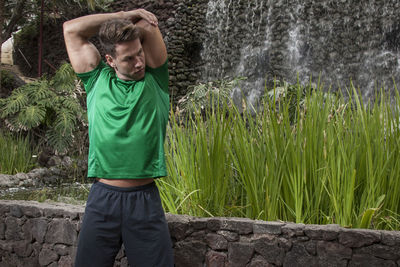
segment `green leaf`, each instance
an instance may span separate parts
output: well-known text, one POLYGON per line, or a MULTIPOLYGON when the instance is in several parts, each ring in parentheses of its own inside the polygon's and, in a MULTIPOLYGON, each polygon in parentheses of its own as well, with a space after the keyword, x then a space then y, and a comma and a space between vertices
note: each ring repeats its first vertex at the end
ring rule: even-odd
POLYGON ((29 101, 29 98, 27 94, 22 90, 15 90, 15 91, 5 102, 3 107, 2 108, 1 117, 4 118, 8 116, 12 115, 20 111, 23 107, 27 105, 29 101))
POLYGON ((71 65, 67 63, 64 63, 58 70, 54 76, 51 81, 51 83, 56 91, 60 93, 65 93, 69 94, 73 92, 75 88, 75 81, 77 78, 73 70, 71 65))
POLYGON ((54 96, 54 95, 50 89, 50 86, 48 81, 43 79, 33 83, 32 83, 28 86, 27 86, 29 97, 30 97, 32 102, 40 103, 40 101, 44 99, 48 99, 54 96))
POLYGON ((77 100, 77 99, 70 97, 64 99, 63 98, 62 105, 64 108, 69 110, 73 112, 74 113, 82 113, 84 111, 80 104, 77 100))
POLYGON ((28 128, 29 129, 39 126, 39 124, 43 122, 45 118, 46 113, 46 109, 43 106, 39 105, 32 105, 23 108, 18 115, 17 120, 20 124, 28 128))
POLYGON ((67 135, 71 135, 74 128, 76 122, 76 118, 72 112, 66 109, 61 109, 56 113, 57 117, 54 123, 54 129, 62 135, 64 136, 67 135))
POLYGON ((373 216, 378 209, 374 208, 370 208, 365 211, 364 212, 362 217, 361 220, 359 227, 362 228, 366 228, 366 229, 370 227, 372 220, 373 216))
POLYGON ((48 144, 56 151, 62 153, 66 152, 68 148, 72 143, 73 139, 73 135, 66 135, 53 128, 52 128, 47 131, 46 136, 48 144))

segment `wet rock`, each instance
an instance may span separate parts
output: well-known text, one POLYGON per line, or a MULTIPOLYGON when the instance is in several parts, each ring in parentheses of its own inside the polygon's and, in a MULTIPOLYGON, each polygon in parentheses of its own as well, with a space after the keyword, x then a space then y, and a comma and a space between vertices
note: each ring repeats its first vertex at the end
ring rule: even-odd
POLYGON ((227 255, 224 253, 212 251, 209 251, 206 255, 206 266, 211 267, 218 267, 225 266, 227 262, 227 255))
POLYGON ((68 267, 73 266, 73 261, 71 257, 72 256, 61 256, 58 262, 58 267, 68 267))
POLYGON ((389 260, 396 260, 400 259, 400 248, 398 247, 392 247, 380 244, 372 244, 372 245, 360 248, 355 249, 353 253, 360 254, 364 254, 371 255, 378 258, 389 260))
POLYGON ((312 239, 324 240, 328 241, 337 239, 340 230, 338 225, 327 225, 323 226, 319 225, 309 225, 305 231, 304 230, 305 234, 306 235, 312 239))
POLYGON ((49 248, 43 248, 40 253, 39 256, 39 264, 42 266, 46 266, 58 260, 59 259, 59 255, 49 248))
POLYGON ((280 266, 282 265, 285 257, 285 249, 280 246, 279 245, 279 239, 272 235, 266 235, 266 234, 256 238, 253 240, 255 251, 258 253, 265 259, 270 263, 280 266))
POLYGON ((304 245, 300 244, 293 244, 292 250, 287 253, 285 258, 283 264, 284 267, 291 267, 314 266, 318 266, 318 258, 309 254, 305 248, 304 245))
POLYGON ((254 223, 253 226, 253 230, 254 234, 273 234, 278 235, 282 233, 282 226, 286 225, 284 223, 276 222, 256 221, 255 225, 254 223))
POLYGON ((47 232, 45 238, 46 243, 53 244, 58 244, 75 245, 77 241, 77 235, 76 226, 72 223, 66 220, 58 219, 54 219, 49 225, 48 231, 47 232))
POLYGON ((211 249, 216 250, 226 250, 228 246, 228 242, 223 236, 216 234, 209 233, 211 234, 207 234, 206 239, 208 245, 211 249))
POLYGON ((222 236, 227 240, 230 242, 238 241, 239 239, 239 234, 231 231, 221 230, 222 231, 217 231, 217 234, 222 236))
POLYGON ((275 265, 271 264, 262 257, 260 256, 256 256, 251 262, 248 266, 249 267, 272 267, 275 265))
POLYGON ((396 265, 397 264, 393 261, 377 258, 373 256, 366 254, 354 254, 348 265, 350 267, 355 267, 376 266, 395 267, 396 265))
POLYGON ((205 260, 205 255, 207 248, 205 243, 199 241, 195 241, 187 242, 181 241, 175 243, 175 265, 178 267, 185 267, 189 266, 198 267, 202 267, 205 260))
POLYGON ((381 240, 381 235, 380 233, 375 231, 362 230, 356 231, 344 230, 340 232, 339 237, 339 242, 344 245, 348 247, 361 247, 363 246, 372 244, 381 240))
POLYGON ((48 225, 47 220, 43 218, 35 218, 26 223, 26 231, 30 231, 31 234, 33 239, 34 240, 41 244, 44 243, 45 239, 45 237, 48 225))
POLYGON ((249 243, 245 243, 237 242, 235 243, 230 243, 228 247, 228 256, 229 266, 234 267, 246 266, 247 263, 249 263, 254 253, 254 246, 249 243))

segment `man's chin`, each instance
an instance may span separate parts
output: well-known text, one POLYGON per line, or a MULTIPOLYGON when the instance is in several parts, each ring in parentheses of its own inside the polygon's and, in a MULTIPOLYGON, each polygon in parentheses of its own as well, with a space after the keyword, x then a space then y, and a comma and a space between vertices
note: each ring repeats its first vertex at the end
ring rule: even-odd
POLYGON ((138 81, 143 80, 145 76, 146 75, 142 75, 140 76, 136 79, 134 80, 138 81))
POLYGON ((143 72, 136 73, 131 76, 132 80, 136 81, 140 81, 140 80, 144 79, 145 75, 145 74, 144 70, 143 72))
POLYGON ((144 69, 134 74, 139 78, 137 79, 142 80, 144 78, 145 74, 145 70, 144 69))
POLYGON ((145 76, 145 72, 143 71, 144 72, 139 72, 128 75, 129 74, 122 75, 117 73, 117 76, 121 79, 127 81, 138 81, 143 80, 145 76))

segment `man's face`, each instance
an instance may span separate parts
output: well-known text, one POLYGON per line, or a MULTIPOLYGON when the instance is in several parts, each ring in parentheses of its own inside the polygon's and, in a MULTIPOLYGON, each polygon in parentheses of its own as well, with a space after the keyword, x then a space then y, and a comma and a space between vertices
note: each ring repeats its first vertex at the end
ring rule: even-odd
POLYGON ((143 49, 139 39, 134 39, 136 40, 124 42, 116 45, 115 50, 115 57, 111 57, 110 55, 106 55, 106 59, 110 66, 114 68, 118 77, 123 80, 133 80, 137 81, 143 79, 145 74, 145 58, 143 49))

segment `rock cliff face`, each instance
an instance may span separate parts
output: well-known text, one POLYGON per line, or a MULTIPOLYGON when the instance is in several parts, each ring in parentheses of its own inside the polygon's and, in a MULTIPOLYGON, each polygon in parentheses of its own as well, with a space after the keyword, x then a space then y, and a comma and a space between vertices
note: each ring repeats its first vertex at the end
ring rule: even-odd
MULTIPOLYGON (((400 17, 400 2, 396 0, 383 1, 379 0, 360 1, 302 0, 289 1, 277 0, 142 0, 136 1, 116 0, 111 5, 112 10, 127 10, 135 8, 144 8, 156 14, 160 22, 160 27, 167 45, 169 56, 171 80, 170 85, 172 98, 174 102, 187 92, 189 86, 197 83, 226 77, 247 76, 249 81, 240 88, 245 96, 258 95, 263 91, 266 79, 278 78, 294 83, 298 74, 301 82, 308 82, 311 76, 316 80, 320 74, 326 89, 332 84, 333 89, 348 86, 351 79, 355 85, 360 87, 365 97, 371 96, 375 87, 385 85, 387 90, 393 87, 392 81, 400 82, 400 41, 400 25, 397 18, 400 17)), ((47 26, 44 57, 56 67, 61 60, 67 60, 62 35, 62 20, 47 26)), ((23 58, 17 59, 18 64, 24 64, 23 58)), ((51 68, 45 63, 45 68, 51 68)), ((31 50, 34 45, 27 48, 31 50)))
MULTIPOLYGON (((400 232, 361 230, 351 230, 342 228, 336 225, 319 226, 277 222, 255 221, 247 219, 233 218, 200 218, 167 214, 167 219, 173 243, 176 267, 198 267, 208 266, 219 267, 296 266, 400 266, 400 232)), ((0 267, 25 266, 73 266, 78 236, 83 215, 84 207, 64 204, 52 204, 32 202, 0 200, 0 267)), ((114 266, 128 266, 126 258, 122 249, 116 258, 114 266)))
POLYGON ((221 78, 225 76, 248 76, 250 81, 242 87, 246 95, 263 91, 266 78, 279 78, 296 84, 298 77, 301 83, 308 83, 313 76, 315 83, 320 75, 326 89, 330 86, 334 89, 348 87, 351 79, 355 86, 359 86, 364 96, 369 97, 375 88, 385 85, 386 89, 393 88, 393 79, 400 83, 399 45, 400 33, 397 18, 400 14, 400 3, 394 0, 384 1, 377 0, 363 1, 297 0, 293 1, 273 0, 234 1, 228 0, 209 0, 206 16, 207 32, 202 53, 205 66, 202 76, 208 79, 221 78))
POLYGON ((301 83, 308 83, 313 76, 315 83, 319 75, 327 90, 330 86, 335 89, 348 87, 351 80, 355 86, 360 87, 364 97, 370 97, 374 92, 375 87, 384 86, 389 92, 393 87, 393 80, 400 83, 400 27, 397 19, 400 15, 400 2, 393 0, 386 1, 372 0, 365 2, 344 0, 340 1, 325 0, 321 1, 305 0, 288 1, 280 0, 184 0, 150 0, 132 1, 118 0, 113 5, 114 10, 137 8, 142 7, 154 12, 160 19, 160 27, 164 35, 170 56, 171 86, 173 98, 178 98, 186 92, 188 86, 201 82, 229 77, 246 76, 249 80, 236 90, 243 91, 239 94, 249 98, 262 94, 265 88, 265 82, 276 78, 294 83, 299 79, 301 83))
POLYGON ((159 26, 164 38, 167 48, 169 56, 170 84, 171 96, 174 102, 175 102, 187 92, 187 87, 194 84, 201 79, 204 63, 201 56, 204 40, 207 33, 206 29, 205 18, 207 10, 207 1, 203 0, 144 0, 134 1, 116 0, 112 5, 112 10, 128 10, 138 8, 144 8, 154 13, 159 18, 159 26))

